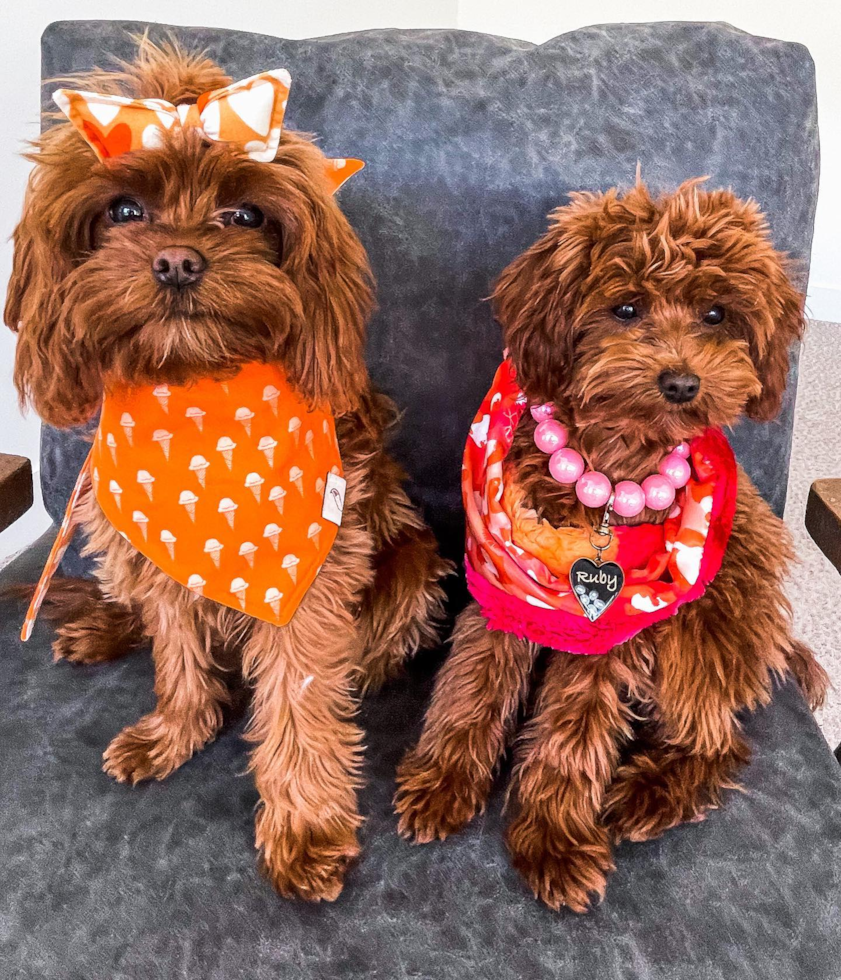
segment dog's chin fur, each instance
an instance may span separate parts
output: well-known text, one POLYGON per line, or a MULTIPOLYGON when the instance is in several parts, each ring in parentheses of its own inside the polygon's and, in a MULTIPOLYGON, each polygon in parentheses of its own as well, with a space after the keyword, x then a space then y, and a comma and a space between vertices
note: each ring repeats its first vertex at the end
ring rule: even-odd
MULTIPOLYGON (((666 450, 710 427, 730 426, 743 412, 755 419, 771 419, 779 410, 787 376, 789 347, 803 332, 802 298, 789 280, 786 258, 775 251, 756 205, 690 181, 671 194, 655 200, 641 183, 627 193, 579 194, 553 214, 550 230, 502 273, 494 292, 495 307, 521 385, 532 404, 550 401, 589 465, 617 482, 654 474, 666 450), (656 380, 664 369, 698 375, 699 395, 681 408, 664 400, 656 380), (640 317, 620 321, 611 311, 625 302, 638 306, 640 317), (703 316, 715 304, 725 309, 723 323, 708 326, 703 316)), ((703 596, 601 657, 552 652, 533 696, 534 711, 518 744, 510 798, 509 849, 530 888, 548 905, 582 911, 605 893, 614 840, 652 838, 681 822, 703 819, 749 756, 737 713, 768 702, 775 678, 792 671, 814 706, 822 700, 827 676, 806 648, 792 639, 783 582, 792 551, 787 532, 740 469, 735 521, 722 568, 703 596)), ((402 833, 421 841, 449 835, 483 809, 496 767, 528 693, 537 647, 511 634, 489 632, 476 602, 457 620, 451 655, 440 672, 419 745, 406 756, 399 773, 397 803, 402 833)), ((523 503, 556 526, 594 524, 602 514, 583 509, 571 487, 561 486, 548 475, 547 456, 534 445, 535 421, 525 411, 506 461, 506 477, 523 491, 523 503)), ((666 513, 648 509, 627 524, 665 520, 666 513)))
MULTIPOLYGON (((86 583, 66 583, 57 592, 52 615, 60 624, 54 654, 82 664, 110 660, 151 637, 156 671, 157 708, 113 739, 104 756, 106 772, 123 782, 163 778, 215 736, 231 697, 232 651, 241 651, 241 672, 255 690, 249 737, 256 744, 251 765, 261 797, 256 834, 264 869, 280 893, 315 900, 337 897, 346 867, 358 851, 356 797, 362 733, 354 726, 355 689, 379 685, 422 645, 432 642, 443 596, 438 581, 448 570, 427 527, 402 490, 403 474, 384 450, 384 432, 395 420, 395 406, 371 387, 363 356, 366 320, 372 307, 372 284, 365 252, 328 190, 322 153, 304 136, 285 132, 274 164, 256 163, 231 146, 204 141, 195 130, 168 135, 164 145, 99 163, 79 134, 66 122, 48 130, 33 149, 34 173, 16 238, 5 320, 19 335, 14 376, 22 399, 54 426, 68 427, 91 419, 108 384, 187 383, 201 377, 225 378, 246 361, 279 364, 307 403, 333 411, 348 485, 343 524, 318 578, 287 627, 277 628, 204 600, 198 601, 120 538, 91 496, 83 505, 91 552, 97 554, 101 593, 86 583), (161 248, 194 247, 208 260, 203 279, 178 292, 163 287, 152 275, 152 263, 161 248), (259 207, 267 219, 259 230, 222 224, 220 213, 246 204, 259 207), (142 203, 149 220, 115 225, 108 206, 124 195, 142 203)), ((230 81, 220 68, 203 56, 143 40, 134 64, 72 80, 72 87, 183 103, 230 81)))

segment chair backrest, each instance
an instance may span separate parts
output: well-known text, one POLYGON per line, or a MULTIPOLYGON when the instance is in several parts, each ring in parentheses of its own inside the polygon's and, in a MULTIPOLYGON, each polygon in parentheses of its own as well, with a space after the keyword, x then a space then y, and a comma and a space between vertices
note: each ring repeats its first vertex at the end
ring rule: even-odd
MULTIPOLYGON (((465 433, 501 356, 500 333, 484 300, 498 272, 545 229, 545 216, 570 190, 632 183, 638 159, 645 179, 655 188, 669 188, 690 176, 710 175, 711 183, 757 199, 769 217, 776 244, 801 261, 805 289, 817 192, 819 157, 813 61, 804 46, 756 37, 716 22, 597 26, 575 31, 541 45, 462 31, 369 31, 315 39, 293 40, 216 29, 151 26, 152 37, 169 31, 187 45, 203 47, 236 79, 270 67, 287 67, 294 78, 286 124, 316 134, 328 155, 363 157, 369 166, 341 191, 341 204, 369 252, 379 287, 379 309, 371 325, 368 352, 372 376, 406 411, 394 450, 413 478, 412 488, 449 552, 461 551, 460 461, 465 433)), ((132 39, 146 24, 71 20, 50 25, 43 36, 43 74, 46 78, 132 56, 132 39)), ((741 424, 732 437, 741 461, 778 514, 785 502, 797 373, 796 358, 781 418, 767 425, 741 424)), ((86 447, 77 435, 44 430, 42 478, 48 510, 59 517, 86 447)))

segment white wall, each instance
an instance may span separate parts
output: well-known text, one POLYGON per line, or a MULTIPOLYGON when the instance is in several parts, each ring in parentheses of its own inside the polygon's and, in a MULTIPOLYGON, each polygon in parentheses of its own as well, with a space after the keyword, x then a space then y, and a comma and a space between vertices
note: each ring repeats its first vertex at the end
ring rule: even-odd
MULTIPOLYGON (((823 174, 813 253, 809 306, 813 317, 841 321, 841 237, 833 231, 841 225, 841 62, 837 51, 841 33, 841 4, 822 0, 638 0, 632 6, 625 0, 517 0, 356 0, 300 0, 296 3, 262 0, 233 3, 228 0, 183 0, 174 7, 170 0, 9 0, 0 37, 0 72, 5 98, 0 123, 0 297, 3 301, 11 263, 11 247, 6 243, 19 213, 29 166, 16 155, 25 140, 38 132, 40 62, 39 38, 50 21, 75 18, 130 19, 234 28, 281 36, 300 37, 379 27, 457 27, 539 41, 582 26, 613 21, 684 20, 724 20, 752 33, 802 42, 808 46, 817 64, 823 174)), ((28 456, 38 465, 38 421, 19 414, 11 380, 14 337, 0 328, 0 450, 28 456)), ((22 548, 49 525, 39 502, 28 516, 0 535, 0 561, 22 548)))

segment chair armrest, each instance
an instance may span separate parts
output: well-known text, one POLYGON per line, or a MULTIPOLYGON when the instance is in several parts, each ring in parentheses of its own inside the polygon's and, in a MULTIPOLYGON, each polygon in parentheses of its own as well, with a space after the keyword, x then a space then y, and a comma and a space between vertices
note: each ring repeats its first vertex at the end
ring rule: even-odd
POLYGON ((0 454, 0 531, 5 530, 33 506, 33 482, 31 462, 27 458, 9 454, 0 454))
POLYGON ((810 489, 806 510, 805 525, 810 535, 821 550, 834 566, 841 572, 841 479, 822 479, 814 482, 810 489))

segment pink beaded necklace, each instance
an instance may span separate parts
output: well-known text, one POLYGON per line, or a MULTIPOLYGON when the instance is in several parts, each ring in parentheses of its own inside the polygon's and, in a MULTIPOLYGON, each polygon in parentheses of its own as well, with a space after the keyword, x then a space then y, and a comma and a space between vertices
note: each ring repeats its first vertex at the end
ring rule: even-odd
POLYGON ((660 511, 668 509, 674 503, 676 490, 685 486, 692 474, 687 459, 690 452, 687 443, 680 443, 665 456, 658 467, 658 473, 647 476, 641 484, 628 480, 620 481, 614 486, 605 474, 592 470, 585 471, 585 463, 580 453, 567 447, 568 433, 567 428, 554 418, 555 406, 552 402, 532 406, 529 411, 537 424, 534 434, 534 442, 538 449, 550 455, 549 470, 554 480, 565 485, 574 485, 577 499, 588 508, 600 508, 608 504, 612 497, 612 509, 619 517, 632 518, 641 513, 645 507, 660 511))

